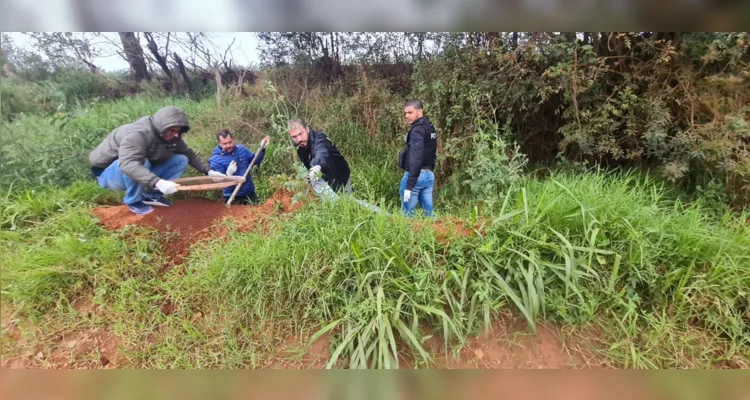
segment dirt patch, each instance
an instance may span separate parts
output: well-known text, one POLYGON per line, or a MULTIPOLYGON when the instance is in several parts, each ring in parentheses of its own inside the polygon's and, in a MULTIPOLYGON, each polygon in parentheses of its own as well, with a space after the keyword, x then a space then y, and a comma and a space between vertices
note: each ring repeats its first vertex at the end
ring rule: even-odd
MULTIPOLYGON (((423 347, 431 355, 434 362, 429 368, 448 369, 598 369, 612 366, 595 355, 591 349, 599 347, 597 343, 592 342, 587 335, 577 332, 566 332, 551 323, 537 323, 537 333, 531 333, 522 319, 510 316, 504 316, 493 323, 489 333, 469 338, 458 354, 454 354, 450 346, 446 354, 443 337, 438 334, 434 334, 429 328, 423 327, 424 334, 431 337, 424 342, 423 347)), ((273 361, 263 368, 300 369, 323 369, 330 358, 332 352, 329 334, 325 334, 304 351, 310 336, 301 338, 297 335, 288 336, 277 350, 273 361)), ((396 338, 398 345, 404 351, 399 351, 399 366, 402 370, 415 368, 415 355, 410 354, 402 338, 396 338)), ((347 368, 340 358, 336 368, 347 368)))
POLYGON ((180 308, 172 302, 168 300, 161 306, 161 311, 164 315, 168 316, 173 314, 177 312, 180 308))
POLYGON ((180 264, 189 253, 190 246, 202 240, 223 236, 227 232, 215 225, 226 217, 232 218, 243 230, 256 226, 259 221, 266 220, 277 212, 288 213, 297 211, 304 203, 293 201, 293 193, 283 190, 279 190, 263 204, 258 206, 234 205, 227 207, 225 203, 204 198, 193 197, 175 201, 171 207, 156 207, 152 213, 140 216, 133 214, 125 205, 93 208, 92 212, 106 229, 119 230, 129 226, 140 226, 152 228, 163 234, 163 253, 168 261, 167 267, 180 264))
POLYGON ((478 336, 469 338, 459 354, 446 354, 443 337, 435 335, 425 342, 425 350, 434 355, 438 368, 453 369, 560 369, 601 368, 604 364, 598 360, 589 349, 597 346, 581 336, 573 335, 567 340, 561 340, 565 335, 561 329, 550 323, 537 323, 537 333, 531 333, 524 321, 515 317, 505 316, 494 321, 488 334, 483 332, 478 336))
POLYGON ((119 338, 108 330, 85 330, 63 335, 57 346, 44 361, 50 363, 53 368, 62 369, 79 368, 115 368, 122 367, 126 360, 118 351, 119 338))
POLYGON ((18 356, 10 358, 4 363, 0 369, 28 369, 31 363, 28 358, 18 356))
POLYGON ((22 355, 9 358, 2 365, 2 369, 21 369, 38 368, 69 369, 103 369, 122 368, 126 363, 126 358, 119 352, 118 347, 120 342, 118 337, 107 329, 88 329, 64 334, 57 339, 50 352, 35 350, 22 355))
POLYGON ((21 337, 21 331, 19 327, 13 322, 9 322, 4 328, 4 330, 3 334, 8 336, 11 340, 16 341, 18 341, 21 337))
MULTIPOLYGON (((474 226, 468 222, 455 217, 445 217, 434 221, 433 220, 432 227, 436 240, 443 245, 448 246, 456 239, 470 237, 477 234, 477 232, 482 233, 481 222, 474 226)), ((418 229, 425 229, 427 225, 428 221, 415 221, 414 224, 418 229)))
POLYGON ((71 304, 72 308, 81 315, 89 317, 93 316, 97 312, 98 306, 93 302, 89 296, 84 296, 75 299, 71 304))
POLYGON ((472 369, 553 369, 580 368, 586 364, 581 358, 566 351, 560 340, 555 334, 553 327, 540 326, 536 334, 505 335, 496 333, 485 336, 484 335, 470 339, 458 357, 445 357, 439 361, 444 368, 472 369))
POLYGON ((330 338, 327 332, 310 345, 310 348, 304 351, 314 331, 309 337, 301 338, 297 336, 291 335, 285 338, 283 343, 277 350, 275 356, 271 365, 266 366, 266 368, 279 369, 325 369, 327 363, 331 355, 330 342, 330 338))
POLYGON ((434 228, 437 238, 446 244, 450 242, 451 237, 469 237, 480 228, 472 226, 466 222, 456 218, 440 219, 434 223, 434 228))

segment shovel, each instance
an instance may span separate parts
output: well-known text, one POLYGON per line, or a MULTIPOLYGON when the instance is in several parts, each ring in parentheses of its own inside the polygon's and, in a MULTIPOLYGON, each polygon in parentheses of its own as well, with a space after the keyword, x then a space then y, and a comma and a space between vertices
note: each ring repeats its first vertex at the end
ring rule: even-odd
MULTIPOLYGON (((256 159, 257 159, 263 150, 264 150, 268 143, 264 138, 261 142, 260 148, 256 153, 249 166, 242 177, 247 181, 247 177, 250 171, 254 168, 256 159)), ((230 206, 239 190, 242 184, 240 183, 236 185, 235 189, 230 197, 225 205, 230 206)))

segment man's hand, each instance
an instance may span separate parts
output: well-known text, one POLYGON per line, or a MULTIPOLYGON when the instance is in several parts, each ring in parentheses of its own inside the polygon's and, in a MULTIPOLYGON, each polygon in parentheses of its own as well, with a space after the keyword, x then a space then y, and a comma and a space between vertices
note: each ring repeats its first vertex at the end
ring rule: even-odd
POLYGON ((163 180, 160 179, 156 184, 155 187, 164 194, 167 195, 175 193, 177 190, 177 184, 171 181, 163 180))
POLYGON ((227 169, 226 174, 227 175, 229 176, 234 175, 237 170, 237 163, 234 161, 232 161, 227 169))
POLYGON ((411 191, 409 190, 405 190, 404 193, 404 197, 403 199, 404 203, 408 203, 411 196, 411 191))
POLYGON ((271 139, 270 136, 265 136, 262 141, 263 143, 264 141, 267 146, 269 144, 271 139))
POLYGON ((311 167, 307 176, 308 180, 311 182, 318 180, 322 174, 321 171, 321 166, 317 165, 311 167))
MULTIPOLYGON (((212 170, 209 170, 207 175, 210 177, 225 177, 226 175, 220 172, 212 170)), ((220 182, 223 180, 219 179, 213 179, 214 182, 220 182)))

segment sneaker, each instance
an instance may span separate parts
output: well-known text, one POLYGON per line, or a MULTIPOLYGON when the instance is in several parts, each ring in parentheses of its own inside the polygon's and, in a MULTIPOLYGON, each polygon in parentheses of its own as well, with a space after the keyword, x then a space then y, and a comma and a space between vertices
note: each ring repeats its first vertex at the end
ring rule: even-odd
POLYGON ((168 207, 172 205, 172 203, 162 196, 158 197, 144 197, 143 202, 144 204, 152 206, 168 207))
POLYGON ((127 205, 130 211, 137 215, 143 215, 151 213, 151 212, 155 210, 150 206, 146 204, 143 202, 135 202, 137 203, 129 204, 127 205))

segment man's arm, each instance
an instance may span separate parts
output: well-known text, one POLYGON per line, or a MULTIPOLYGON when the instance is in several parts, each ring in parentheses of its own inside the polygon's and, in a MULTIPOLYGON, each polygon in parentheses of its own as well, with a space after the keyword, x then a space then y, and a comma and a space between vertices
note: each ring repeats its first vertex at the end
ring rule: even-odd
POLYGON ((424 130, 421 126, 417 126, 412 131, 410 135, 409 150, 409 163, 408 167, 409 175, 406 185, 406 190, 412 191, 416 185, 421 170, 424 150, 424 130))
POLYGON ((208 173, 209 168, 206 164, 184 141, 181 138, 177 144, 176 154, 184 154, 188 159, 190 165, 204 175, 208 173))
POLYGON ((220 157, 215 156, 211 156, 208 161, 210 169, 224 173, 225 173, 228 166, 221 163, 220 158, 220 157))
POLYGON ((323 169, 328 166, 329 160, 329 152, 328 148, 330 141, 326 135, 320 132, 316 137, 316 138, 311 144, 311 151, 313 155, 313 159, 310 166, 319 166, 323 169))
MULTIPOLYGON (((262 149, 258 155, 258 157, 255 161, 254 165, 260 165, 263 160, 265 156, 265 149, 262 149)), ((253 162, 252 161, 255 156, 255 153, 251 151, 252 150, 246 148, 245 150, 248 154, 249 160, 249 162, 253 162)), ((249 163, 248 169, 251 165, 249 163)))
POLYGON ((146 155, 146 148, 140 141, 138 136, 132 134, 125 137, 120 145, 118 157, 120 164, 120 170, 134 180, 152 189, 160 178, 149 170, 144 166, 146 155))

